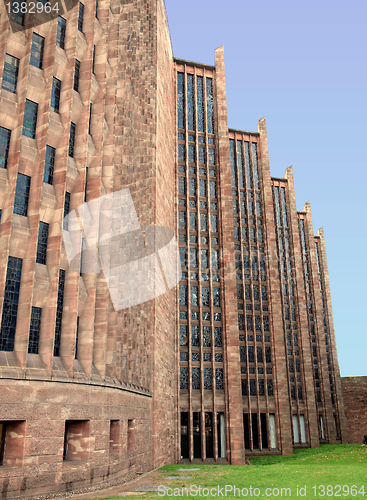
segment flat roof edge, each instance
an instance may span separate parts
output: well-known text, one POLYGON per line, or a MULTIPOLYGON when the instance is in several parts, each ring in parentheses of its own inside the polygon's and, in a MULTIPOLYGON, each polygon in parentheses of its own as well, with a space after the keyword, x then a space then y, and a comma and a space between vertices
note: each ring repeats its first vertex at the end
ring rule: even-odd
POLYGON ((213 65, 205 64, 191 61, 177 58, 174 57, 174 62, 177 63, 184 64, 197 67, 206 69, 215 70, 215 66, 213 65))

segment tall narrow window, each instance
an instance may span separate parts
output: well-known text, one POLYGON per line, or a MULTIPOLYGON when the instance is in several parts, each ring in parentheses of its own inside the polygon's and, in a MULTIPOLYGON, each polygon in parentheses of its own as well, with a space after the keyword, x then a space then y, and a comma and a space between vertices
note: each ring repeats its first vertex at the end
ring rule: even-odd
POLYGON ((3 168, 7 168, 9 150, 10 144, 11 130, 1 127, 0 128, 0 167, 3 168))
POLYGON ((92 71, 94 75, 95 73, 95 52, 96 48, 94 44, 93 46, 92 61, 92 71))
POLYGON ((69 145, 68 152, 69 156, 73 158, 74 156, 75 137, 75 134, 76 126, 72 121, 70 127, 69 141, 69 145))
POLYGON ((43 182, 45 182, 51 185, 53 184, 54 162, 55 164, 55 154, 56 150, 52 147, 47 145, 46 147, 46 151, 44 169, 44 173, 43 182))
POLYGON ((36 33, 33 33, 32 38, 31 55, 30 60, 30 64, 36 67, 37 68, 42 69, 43 60, 44 46, 45 39, 41 36, 36 33))
POLYGON ((8 259, 3 308, 0 335, 0 351, 14 351, 14 346, 17 318, 17 311, 18 307, 20 286, 22 266, 22 261, 21 259, 9 256, 8 259))
POLYGON ((58 113, 60 108, 60 103, 61 85, 61 81, 54 77, 53 78, 52 82, 51 103, 51 109, 56 112, 58 113))
POLYGON ((19 59, 8 54, 5 54, 4 67, 3 75, 2 88, 7 90, 13 93, 16 93, 19 65, 19 59))
POLYGON ((88 174, 88 167, 86 167, 85 179, 84 194, 84 201, 86 201, 87 197, 87 190, 88 174))
POLYGON ((42 264, 46 265, 47 245, 49 228, 49 224, 46 223, 42 221, 40 221, 39 225, 38 240, 36 258, 36 262, 42 264))
POLYGON ((75 348, 75 359, 77 359, 78 349, 79 330, 79 316, 77 316, 76 331, 75 348))
POLYGON ((96 0, 95 11, 95 16, 98 20, 98 2, 99 4, 98 0, 96 0))
POLYGON ((177 75, 177 84, 178 106, 178 128, 182 129, 186 127, 184 123, 185 119, 184 100, 184 73, 179 72, 177 75))
POLYGON ((17 179, 15 195, 13 211, 16 214, 24 216, 27 216, 29 196, 31 178, 23 174, 17 173, 17 179))
POLYGON ((23 124, 22 134, 33 139, 35 139, 37 119, 38 108, 38 104, 30 100, 26 99, 24 115, 23 124))
POLYGON ((84 12, 84 4, 80 2, 79 5, 78 22, 78 30, 81 32, 83 32, 83 28, 84 12))
POLYGON ((91 133, 91 125, 92 109, 92 103, 90 103, 89 112, 89 116, 88 131, 89 136, 91 133))
POLYGON ((56 41, 56 45, 63 49, 65 48, 65 44, 66 26, 66 20, 63 18, 59 16, 58 18, 57 31, 56 41))
POLYGON ((74 81, 73 87, 75 91, 79 92, 79 87, 80 69, 80 61, 76 59, 75 62, 74 81))
POLYGON ((62 318, 63 310, 64 290, 65 284, 65 270, 60 269, 59 272, 58 295, 57 298, 56 319, 55 326, 54 349, 54 356, 59 357, 60 355, 61 331, 62 318))
POLYGON ((28 349, 28 353, 33 354, 38 354, 40 333, 42 309, 37 307, 32 307, 31 313, 30 326, 29 334, 28 349))
POLYGON ((70 211, 70 202, 71 196, 69 192, 65 192, 64 210, 63 227, 64 230, 68 230, 68 217, 67 217, 70 211))
POLYGON ((208 133, 214 134, 214 121, 213 100, 213 89, 212 78, 206 78, 206 83, 207 105, 207 125, 208 133))

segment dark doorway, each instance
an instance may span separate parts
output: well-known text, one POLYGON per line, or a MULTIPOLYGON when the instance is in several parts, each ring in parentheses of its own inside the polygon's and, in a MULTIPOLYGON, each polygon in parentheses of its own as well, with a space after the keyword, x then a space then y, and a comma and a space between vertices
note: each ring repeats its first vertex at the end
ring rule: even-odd
POLYGON ((188 412, 181 412, 181 458, 184 459, 188 459, 189 457, 189 419, 188 412))
POLYGON ((260 413, 261 421, 261 425, 262 443, 262 447, 263 449, 268 448, 268 440, 267 429, 266 414, 262 413, 261 415, 260 413))
POLYGON ((201 432, 200 413, 198 412, 193 412, 193 438, 194 454, 194 458, 201 458, 201 432))
POLYGON ((244 413, 243 416, 244 438, 245 446, 246 449, 250 449, 250 442, 249 423, 249 415, 244 413))
POLYGON ((213 414, 210 412, 205 412, 205 428, 206 450, 206 458, 213 458, 214 456, 213 435, 213 414))
POLYGON ((258 427, 257 414, 253 413, 255 414, 252 414, 252 422, 253 446, 254 450, 255 448, 259 448, 258 429, 258 427))

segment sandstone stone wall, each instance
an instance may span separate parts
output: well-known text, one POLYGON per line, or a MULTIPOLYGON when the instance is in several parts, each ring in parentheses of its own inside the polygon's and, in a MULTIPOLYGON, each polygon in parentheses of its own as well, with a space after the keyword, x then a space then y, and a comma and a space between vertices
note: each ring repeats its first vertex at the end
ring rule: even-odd
POLYGON ((346 420, 347 436, 349 442, 356 443, 362 443, 363 437, 367 432, 367 376, 362 377, 342 377, 341 382, 343 394, 345 416, 346 420))

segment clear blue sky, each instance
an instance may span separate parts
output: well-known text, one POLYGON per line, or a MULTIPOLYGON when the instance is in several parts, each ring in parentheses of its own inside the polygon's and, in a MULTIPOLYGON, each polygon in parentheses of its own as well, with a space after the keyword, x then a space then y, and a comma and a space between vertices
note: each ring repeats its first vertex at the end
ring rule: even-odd
POLYGON ((256 132, 258 119, 266 115, 267 123, 271 174, 282 178, 286 168, 293 164, 298 211, 310 199, 312 209, 314 233, 323 225, 325 232, 339 362, 342 376, 367 375, 366 283, 366 213, 367 163, 366 156, 367 134, 366 64, 367 60, 367 2, 363 0, 351 0, 347 2, 325 0, 302 2, 279 0, 248 1, 236 0, 227 3, 216 0, 165 0, 175 57, 214 65, 214 49, 224 44, 225 50, 226 78, 229 127, 256 132))

